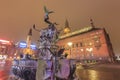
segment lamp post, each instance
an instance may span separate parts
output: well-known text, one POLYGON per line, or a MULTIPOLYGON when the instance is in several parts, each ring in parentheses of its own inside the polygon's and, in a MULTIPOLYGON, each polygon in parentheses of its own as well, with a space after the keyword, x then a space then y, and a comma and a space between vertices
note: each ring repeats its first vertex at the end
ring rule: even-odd
POLYGON ((71 48, 73 43, 71 42, 69 42, 67 43, 70 48, 70 60, 71 58, 71 48))

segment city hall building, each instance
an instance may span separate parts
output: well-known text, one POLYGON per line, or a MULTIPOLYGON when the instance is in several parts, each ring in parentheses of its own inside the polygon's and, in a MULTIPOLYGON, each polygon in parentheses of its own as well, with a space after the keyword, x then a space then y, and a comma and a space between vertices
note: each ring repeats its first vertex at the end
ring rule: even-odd
POLYGON ((91 27, 87 27, 79 30, 77 30, 73 32, 68 33, 60 36, 59 39, 58 43, 57 44, 61 47, 59 48, 63 48, 65 49, 64 54, 67 53, 68 55, 68 57, 66 58, 73 59, 77 59, 83 61, 88 61, 86 62, 93 61, 108 61, 113 62, 114 60, 114 54, 111 42, 109 36, 110 35, 106 32, 105 28, 96 28, 92 26, 91 27))

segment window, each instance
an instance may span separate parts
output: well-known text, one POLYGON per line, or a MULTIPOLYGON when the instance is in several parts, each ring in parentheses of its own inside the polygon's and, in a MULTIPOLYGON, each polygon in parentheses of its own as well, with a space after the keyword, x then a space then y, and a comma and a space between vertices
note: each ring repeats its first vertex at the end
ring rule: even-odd
POLYGON ((76 43, 76 47, 78 47, 78 43, 76 43))
POLYGON ((101 46, 100 37, 98 36, 94 36, 94 44, 97 49, 99 49, 101 46))
POLYGON ((81 41, 80 43, 80 47, 83 47, 83 45, 81 41))
POLYGON ((90 42, 89 41, 88 46, 92 46, 92 42, 90 42))

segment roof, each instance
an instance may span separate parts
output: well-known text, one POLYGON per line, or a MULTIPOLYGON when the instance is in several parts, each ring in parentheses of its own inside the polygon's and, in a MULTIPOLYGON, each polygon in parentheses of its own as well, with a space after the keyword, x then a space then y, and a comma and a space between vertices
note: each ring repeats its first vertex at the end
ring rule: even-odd
POLYGON ((62 39, 74 36, 85 33, 95 30, 100 30, 102 28, 94 28, 90 26, 91 27, 86 27, 82 29, 77 30, 70 33, 59 36, 59 39, 62 39))

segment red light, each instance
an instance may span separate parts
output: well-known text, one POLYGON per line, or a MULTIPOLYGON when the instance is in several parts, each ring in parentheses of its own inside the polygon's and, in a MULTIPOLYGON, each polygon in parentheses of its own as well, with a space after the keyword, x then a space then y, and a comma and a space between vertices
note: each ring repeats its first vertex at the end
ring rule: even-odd
POLYGON ((5 44, 10 44, 10 41, 5 40, 1 40, 0 38, 0 43, 5 44))

